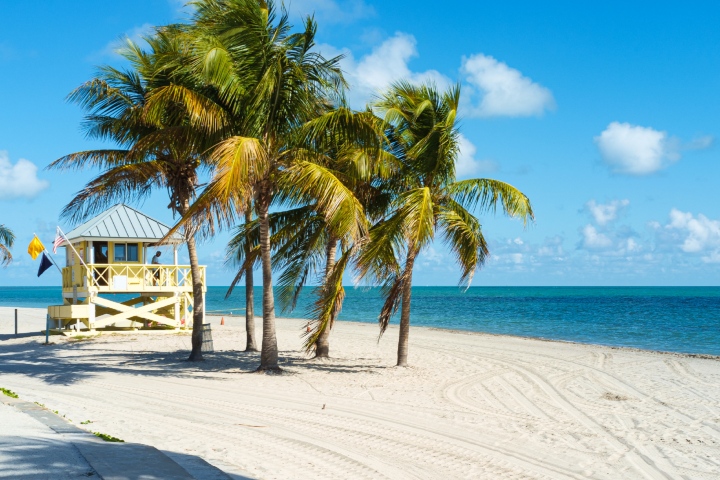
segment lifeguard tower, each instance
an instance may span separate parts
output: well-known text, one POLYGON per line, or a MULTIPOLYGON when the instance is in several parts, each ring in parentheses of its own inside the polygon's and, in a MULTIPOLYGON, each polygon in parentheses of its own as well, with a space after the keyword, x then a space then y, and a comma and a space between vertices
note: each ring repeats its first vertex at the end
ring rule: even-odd
MULTIPOLYGON (((124 204, 118 204, 66 234, 67 240, 59 246, 66 246, 66 267, 62 269, 62 287, 63 305, 48 306, 49 318, 55 322, 53 330, 66 334, 78 333, 83 328, 91 332, 101 329, 134 329, 166 326, 178 329, 192 326, 191 313, 193 302, 191 269, 189 265, 178 265, 178 246, 184 243, 183 236, 176 234, 163 244, 173 246, 172 264, 165 258, 160 257, 163 264, 152 264, 151 260, 159 241, 170 231, 169 227, 124 204)), ((203 291, 206 291, 206 268, 201 266, 203 291)))

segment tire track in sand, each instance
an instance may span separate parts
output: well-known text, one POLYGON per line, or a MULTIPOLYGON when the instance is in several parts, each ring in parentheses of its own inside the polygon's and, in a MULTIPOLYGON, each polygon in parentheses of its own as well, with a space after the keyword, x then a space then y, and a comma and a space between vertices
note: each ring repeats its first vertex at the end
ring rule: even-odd
MULTIPOLYGON (((314 426, 321 427, 327 422, 326 416, 332 412, 339 412, 343 414, 341 421, 330 428, 339 429, 339 425, 357 422, 364 424, 368 432, 388 431, 392 433, 390 441, 396 443, 400 440, 409 451, 418 451, 413 456, 416 460, 426 457, 437 457, 445 452, 451 457, 442 463, 445 471, 464 465, 482 464, 484 469, 491 471, 497 469, 496 474, 485 478, 496 478, 500 475, 521 478, 579 479, 584 477, 572 469, 570 465, 562 466, 528 456, 522 452, 513 450, 507 445, 501 447, 497 445, 497 438, 481 441, 482 434, 473 431, 472 439, 447 432, 441 432, 417 425, 413 417, 401 421, 403 415, 396 412, 384 415, 348 407, 334 407, 323 412, 323 418, 314 426), (372 424, 368 418, 377 423, 372 424), (458 456, 458 452, 465 452, 458 456)), ((270 415, 279 421, 289 423, 296 422, 298 417, 302 417, 304 422, 313 422, 312 418, 317 410, 317 402, 305 402, 297 398, 293 399, 292 405, 310 406, 306 410, 271 408, 257 405, 258 396, 248 395, 250 402, 232 403, 210 399, 202 399, 203 404, 216 405, 220 402, 226 408, 247 413, 257 408, 259 414, 265 417, 270 415)), ((104 387, 119 390, 135 390, 142 396, 153 395, 153 391, 117 385, 104 385, 104 387)), ((260 398, 290 404, 286 398, 260 394, 260 398)), ((168 396, 173 396, 183 399, 187 397, 179 394, 169 394, 165 392, 161 401, 168 396)), ((459 470, 457 476, 464 476, 459 470)), ((251 417, 257 423, 257 417, 251 417)), ((363 449, 364 455, 368 451, 363 449)))
MULTIPOLYGON (((626 440, 622 441, 613 435, 600 424, 585 414, 565 398, 553 385, 546 381, 529 367, 524 367, 516 361, 504 360, 485 354, 474 353, 473 355, 495 364, 499 367, 505 367, 511 369, 537 386, 562 409, 568 413, 586 428, 603 439, 615 452, 626 457, 636 470, 648 479, 657 480, 663 480, 677 478, 677 471, 674 477, 658 468, 653 460, 642 454, 637 447, 626 440)), ((423 348, 455 356, 464 360, 469 363, 483 366, 478 362, 458 356, 457 352, 440 348, 423 346, 423 348)))

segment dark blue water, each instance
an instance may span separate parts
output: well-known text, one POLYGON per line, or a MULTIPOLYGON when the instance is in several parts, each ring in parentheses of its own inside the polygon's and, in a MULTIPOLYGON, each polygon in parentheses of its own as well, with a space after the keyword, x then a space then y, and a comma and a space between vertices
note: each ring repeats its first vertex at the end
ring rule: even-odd
MULTIPOLYGON (((414 287, 413 291, 411 320, 413 325, 515 335, 657 350, 720 355, 720 287, 473 287, 466 291, 453 287, 414 287)), ((382 303, 379 290, 347 287, 345 304, 339 319, 351 321, 375 322, 382 303)), ((40 307, 59 303, 61 289, 54 287, 0 287, 0 306, 40 307)), ((214 313, 242 315, 244 311, 244 288, 236 289, 231 298, 225 301, 226 287, 209 287, 207 294, 207 310, 214 313)), ((283 314, 304 318, 313 299, 312 289, 306 289, 295 312, 283 314)), ((261 313, 261 288, 255 290, 256 314, 261 313)))

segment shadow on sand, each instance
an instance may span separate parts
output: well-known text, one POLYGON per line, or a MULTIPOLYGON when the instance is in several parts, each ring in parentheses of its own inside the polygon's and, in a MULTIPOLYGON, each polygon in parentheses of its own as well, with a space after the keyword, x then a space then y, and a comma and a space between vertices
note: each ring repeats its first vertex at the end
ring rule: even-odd
MULTIPOLYGON (((203 354, 205 360, 200 362, 187 362, 188 351, 163 352, 148 350, 138 351, 133 349, 133 337, 107 344, 101 337, 78 341, 57 337, 51 337, 49 345, 44 345, 44 337, 39 337, 38 341, 10 342, 0 344, 0 373, 25 375, 41 379, 49 384, 70 385, 102 373, 114 373, 133 376, 164 377, 181 378, 185 377, 218 379, 216 373, 247 374, 255 373, 260 363, 260 353, 229 350, 203 354)), ((389 367, 377 365, 377 358, 363 358, 319 360, 312 359, 297 351, 280 351, 279 364, 285 374, 298 374, 306 370, 315 370, 330 373, 355 373, 380 371, 389 367)))
POLYGON ((8 340, 24 338, 33 337, 39 337, 43 335, 41 333, 33 332, 25 332, 27 333, 11 334, 0 334, 0 341, 4 341, 8 340))

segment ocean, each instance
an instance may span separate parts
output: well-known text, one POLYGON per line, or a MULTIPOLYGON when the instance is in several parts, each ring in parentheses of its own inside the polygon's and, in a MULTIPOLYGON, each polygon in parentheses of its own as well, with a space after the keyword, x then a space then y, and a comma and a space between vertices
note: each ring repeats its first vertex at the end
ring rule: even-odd
MULTIPOLYGON (((454 287, 413 287, 411 325, 522 336, 616 346, 687 353, 720 355, 720 287, 475 287, 465 290, 454 287)), ((346 297, 339 320, 375 323, 382 304, 379 289, 346 287, 346 297)), ((60 287, 0 287, 0 306, 33 307, 42 308, 60 301, 60 287)), ((209 287, 207 294, 207 311, 214 314, 244 315, 244 288, 236 288, 230 299, 225 300, 226 287, 209 287)), ((312 287, 304 291, 294 312, 277 312, 278 316, 307 317, 307 311, 314 298, 312 287)), ((255 313, 261 315, 261 287, 255 290, 255 313)), ((232 319, 233 324, 241 319, 232 319)))

